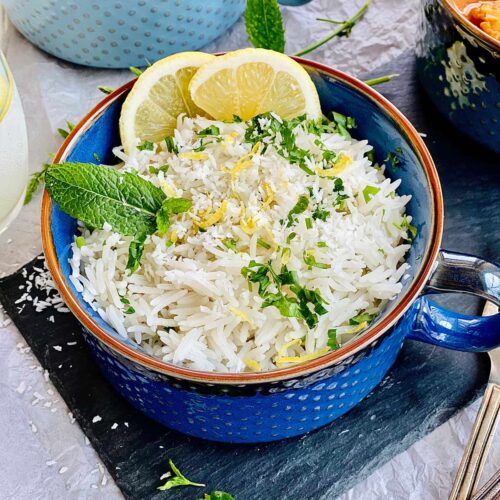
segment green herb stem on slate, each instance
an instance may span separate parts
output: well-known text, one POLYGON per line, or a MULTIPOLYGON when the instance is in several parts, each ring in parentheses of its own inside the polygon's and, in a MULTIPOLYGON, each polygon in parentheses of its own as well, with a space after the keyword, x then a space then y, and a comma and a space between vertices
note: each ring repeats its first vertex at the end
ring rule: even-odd
MULTIPOLYGON (((339 27, 326 37, 318 41, 313 43, 296 53, 294 54, 297 56, 302 56, 309 53, 323 45, 332 39, 336 37, 349 36, 354 26, 364 15, 368 9, 372 0, 368 0, 353 17, 339 25, 339 27)), ((340 24, 336 21, 320 18, 319 20, 332 23, 333 24, 340 24)))

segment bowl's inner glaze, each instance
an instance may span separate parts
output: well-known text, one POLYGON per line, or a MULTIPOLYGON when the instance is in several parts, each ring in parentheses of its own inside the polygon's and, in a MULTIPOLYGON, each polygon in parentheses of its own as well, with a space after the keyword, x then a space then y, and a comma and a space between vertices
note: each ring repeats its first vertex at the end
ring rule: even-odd
MULTIPOLYGON (((324 72, 307 68, 318 90, 323 111, 325 114, 332 110, 354 117, 358 127, 350 133, 357 139, 366 139, 375 149, 377 161, 382 164, 388 153, 399 151, 400 164, 395 168, 388 165, 385 174, 392 179, 402 178, 402 183, 398 190, 399 194, 412 194, 412 199, 407 206, 407 213, 413 216, 413 224, 417 227, 418 233, 407 256, 407 261, 411 266, 401 292, 397 298, 389 303, 374 324, 391 312, 415 281, 425 261, 433 232, 435 208, 430 183, 410 138, 406 134, 391 115, 376 102, 348 84, 324 72)), ((111 151, 113 147, 120 145, 118 123, 121 107, 125 93, 109 105, 99 117, 83 132, 62 161, 74 161, 90 163, 116 164, 118 162, 111 151)), ((61 211, 56 204, 52 202, 50 216, 50 227, 57 258, 65 281, 87 315, 111 336, 138 351, 145 352, 132 341, 122 339, 83 299, 81 293, 77 292, 68 278, 72 271, 68 262, 74 236, 77 231, 76 220, 61 211)))

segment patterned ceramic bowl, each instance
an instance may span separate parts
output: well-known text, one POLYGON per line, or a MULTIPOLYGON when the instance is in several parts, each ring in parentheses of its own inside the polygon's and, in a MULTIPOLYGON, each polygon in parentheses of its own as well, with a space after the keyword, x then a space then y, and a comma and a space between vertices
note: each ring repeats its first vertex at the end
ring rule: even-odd
MULTIPOLYGON (((175 430, 207 439, 231 442, 249 442, 270 441, 302 434, 327 424, 348 411, 366 396, 380 382, 395 360, 405 338, 416 339, 446 347, 470 351, 488 350, 500 344, 500 315, 482 318, 453 313, 430 301, 427 295, 433 291, 452 290, 478 294, 500 305, 500 271, 497 266, 477 258, 439 251, 443 226, 443 201, 437 173, 429 153, 417 132, 398 110, 374 90, 358 80, 331 68, 296 58, 310 73, 318 90, 324 112, 335 110, 354 117, 358 124, 356 136, 368 139, 381 159, 389 152, 400 151, 401 164, 395 173, 389 168, 388 174, 402 179, 401 192, 413 195, 408 210, 419 230, 406 259, 411 264, 410 276, 398 297, 391 302, 369 329, 338 350, 304 364, 262 373, 205 373, 170 364, 149 356, 131 341, 125 341, 93 311, 70 282, 69 252, 76 230, 76 221, 64 213, 44 194, 42 213, 42 237, 47 263, 63 298, 84 327, 85 337, 96 360, 106 377, 130 403, 154 419, 175 430)), ((111 150, 119 143, 118 120, 123 101, 134 82, 130 82, 103 100, 79 123, 58 152, 55 161, 95 162, 95 152, 107 164, 116 162, 111 150)))
POLYGON ((421 83, 435 105, 445 117, 462 132, 481 144, 496 152, 500 152, 500 42, 483 31, 467 19, 462 10, 474 0, 423 0, 417 47, 417 69, 421 83))
POLYGON ((4 5, 11 21, 22 34, 38 47, 53 55, 72 62, 89 66, 111 68, 125 68, 131 66, 144 66, 168 55, 180 51, 196 50, 210 42, 220 35, 240 17, 245 8, 245 0, 146 0, 3 0, 4 5))

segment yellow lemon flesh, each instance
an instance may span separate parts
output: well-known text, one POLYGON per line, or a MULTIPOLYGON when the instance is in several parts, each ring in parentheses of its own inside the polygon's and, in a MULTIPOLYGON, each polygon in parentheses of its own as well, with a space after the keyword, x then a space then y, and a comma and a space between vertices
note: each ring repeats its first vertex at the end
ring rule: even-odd
POLYGON ((305 69, 287 55, 264 49, 247 48, 231 52, 205 63, 193 76, 189 85, 190 96, 195 105, 217 120, 232 121, 234 114, 246 121, 259 114, 272 111, 285 120, 304 114, 313 119, 320 118, 321 114, 319 99, 315 86, 305 69))
POLYGON ((191 79, 199 67, 216 59, 213 55, 197 52, 184 52, 170 56, 155 63, 144 71, 135 84, 126 99, 122 107, 120 119, 120 135, 125 151, 129 151, 137 141, 141 143, 145 141, 156 143, 173 134, 179 114, 185 113, 189 116, 206 115, 191 99, 188 88, 191 79))

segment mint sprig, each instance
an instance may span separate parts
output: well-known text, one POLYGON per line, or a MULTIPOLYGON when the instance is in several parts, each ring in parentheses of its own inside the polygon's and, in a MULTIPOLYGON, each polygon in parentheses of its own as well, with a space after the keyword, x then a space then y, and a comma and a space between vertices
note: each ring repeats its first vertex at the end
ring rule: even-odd
POLYGON ((245 15, 245 24, 249 39, 254 47, 274 50, 283 53, 285 49, 284 26, 277 0, 247 0, 247 5, 245 15))
POLYGON ((172 471, 175 475, 169 479, 168 479, 166 483, 157 489, 162 491, 167 490, 175 487, 184 486, 205 487, 206 485, 202 483, 197 483, 190 480, 185 477, 175 465, 172 460, 169 460, 169 464, 172 471))
POLYGON ((64 212, 80 220, 90 227, 101 229, 108 223, 114 231, 126 236, 135 236, 129 248, 127 267, 133 274, 139 265, 146 237, 161 229, 162 235, 169 227, 169 215, 185 212, 191 207, 191 201, 180 198, 167 199, 163 191, 152 183, 133 173, 121 173, 109 166, 70 162, 48 166, 44 175, 46 188, 52 198, 64 212))

